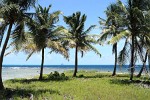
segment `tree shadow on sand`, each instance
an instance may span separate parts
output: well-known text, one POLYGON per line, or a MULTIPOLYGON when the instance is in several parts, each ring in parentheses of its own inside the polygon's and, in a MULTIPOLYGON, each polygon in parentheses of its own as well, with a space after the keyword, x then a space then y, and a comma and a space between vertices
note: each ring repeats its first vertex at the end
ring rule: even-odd
POLYGON ((14 96, 22 98, 31 98, 32 97, 33 99, 33 95, 35 97, 43 93, 47 93, 47 92, 51 94, 60 94, 59 91, 57 91, 50 89, 40 89, 36 90, 28 89, 16 89, 6 88, 5 90, 1 91, 0 90, 1 97, 0 95, 0 100, 6 99, 7 100, 8 99, 9 100, 9 99, 14 97, 14 96))
MULTIPOLYGON (((14 88, 16 89, 9 88, 4 89, 6 90, 0 91, 0 100, 10 100, 8 99, 15 97, 13 96, 18 97, 20 97, 20 99, 23 98, 31 98, 32 96, 37 97, 39 96, 37 95, 40 95, 44 93, 55 94, 56 94, 60 95, 59 91, 56 91, 51 89, 47 89, 43 88, 44 89, 39 89, 23 88, 14 88)), ((7 83, 18 84, 26 84, 24 85, 31 84, 33 82, 41 82, 45 83, 46 82, 59 81, 61 82, 69 80, 69 78, 61 79, 62 78, 58 78, 56 79, 45 79, 41 80, 35 79, 13 79, 6 81, 6 83, 9 82, 7 83)))
POLYGON ((14 83, 24 83, 28 84, 34 82, 44 82, 57 81, 63 82, 64 81, 70 80, 68 77, 66 78, 58 78, 48 79, 44 79, 40 80, 35 78, 31 79, 12 79, 8 80, 9 82, 14 83))
POLYGON ((101 74, 93 75, 84 76, 83 74, 79 74, 81 75, 77 76, 77 78, 105 78, 103 77, 108 78, 113 76, 110 75, 105 75, 101 74))
POLYGON ((112 84, 124 85, 128 85, 132 84, 140 86, 146 88, 150 88, 150 81, 134 80, 130 81, 129 79, 111 79, 110 82, 112 84))
POLYGON ((92 75, 87 75, 87 76, 83 74, 80 74, 76 77, 79 78, 110 78, 119 77, 122 78, 120 77, 125 78, 129 76, 130 75, 126 74, 118 74, 114 76, 113 77, 111 73, 106 73, 102 74, 104 73, 98 73, 100 74, 92 75))

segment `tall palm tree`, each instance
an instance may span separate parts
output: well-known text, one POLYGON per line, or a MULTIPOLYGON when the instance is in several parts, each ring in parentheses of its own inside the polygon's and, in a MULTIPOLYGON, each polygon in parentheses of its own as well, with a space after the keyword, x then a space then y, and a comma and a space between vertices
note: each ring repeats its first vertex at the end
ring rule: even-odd
POLYGON ((147 27, 146 23, 144 26, 144 23, 143 23, 145 20, 144 13, 142 12, 148 11, 150 7, 150 5, 149 0, 143 0, 145 1, 137 0, 128 0, 128 5, 127 10, 128 12, 127 17, 129 21, 128 29, 130 30, 132 38, 131 36, 131 60, 130 65, 131 71, 130 80, 134 79, 133 78, 134 69, 134 65, 135 59, 134 60, 135 55, 136 39, 136 38, 140 38, 140 35, 143 34, 143 30, 141 29, 145 28, 147 27), (146 25, 146 27, 145 26, 146 25))
POLYGON ((128 0, 127 4, 125 5, 119 0, 118 0, 118 4, 122 10, 122 12, 125 14, 124 19, 125 17, 127 24, 126 22, 126 27, 125 27, 127 31, 126 31, 122 34, 115 37, 115 40, 117 37, 117 41, 118 40, 125 36, 129 36, 130 38, 131 53, 130 68, 131 73, 130 74, 130 80, 134 79, 133 78, 133 74, 134 72, 136 59, 135 58, 137 53, 135 47, 136 49, 137 45, 136 39, 140 39, 142 37, 140 36, 145 36, 149 37, 149 35, 144 32, 143 32, 148 26, 146 25, 149 25, 145 23, 145 15, 148 11, 150 7, 150 3, 149 0, 143 0, 145 1, 137 0, 128 0))
POLYGON ((7 34, 6 36, 6 40, 5 38, 1 53, 0 58, 0 90, 4 89, 3 83, 2 80, 2 66, 4 55, 9 39, 9 38, 11 34, 12 29, 13 25, 14 27, 23 20, 25 16, 25 12, 31 5, 35 3, 36 0, 19 0, 21 1, 17 0, 19 1, 13 0, 2 0, 0 10, 1 17, 4 21, 5 22, 5 26, 6 27, 2 28, 1 33, 2 31, 1 36, 1 41, 3 38, 2 39, 4 32, 4 31, 6 28, 7 26, 8 28, 7 34))
POLYGON ((96 48, 91 45, 92 44, 96 44, 97 42, 93 36, 88 34, 91 30, 92 29, 96 26, 94 25, 90 26, 85 32, 84 30, 84 26, 86 19, 87 18, 85 14, 83 15, 81 15, 81 12, 77 12, 75 13, 74 13, 70 16, 64 16, 64 20, 69 27, 68 32, 72 35, 69 38, 74 42, 70 43, 72 44, 71 47, 74 48, 75 48, 75 68, 74 72, 73 77, 77 77, 76 76, 78 65, 78 52, 80 51, 82 53, 82 57, 83 57, 83 53, 87 51, 91 50, 98 54, 99 55, 101 55, 96 48))
POLYGON ((64 42, 62 41, 64 36, 62 30, 65 28, 61 27, 57 27, 55 24, 59 21, 59 14, 62 12, 58 11, 51 13, 49 13, 51 6, 51 5, 47 8, 43 8, 39 5, 36 9, 36 14, 33 19, 28 20, 27 27, 28 25, 29 31, 31 35, 29 38, 30 39, 29 41, 27 37, 27 42, 25 42, 25 45, 20 48, 22 48, 28 52, 29 52, 29 58, 33 53, 38 52, 42 52, 42 57, 41 68, 40 73, 39 80, 42 80, 43 73, 44 57, 45 50, 46 48, 50 48, 52 53, 53 52, 59 53, 63 55, 67 58, 68 58, 68 51, 67 47, 64 46, 64 42), (32 41, 32 45, 31 43, 32 41))
MULTIPOLYGON (((125 22, 121 16, 119 15, 122 14, 121 10, 117 4, 112 4, 108 6, 106 11, 105 11, 107 18, 106 20, 99 17, 100 21, 101 22, 99 22, 102 27, 102 31, 103 30, 101 35, 99 39, 97 40, 101 42, 103 41, 106 41, 106 39, 114 37, 118 34, 120 33, 121 29, 123 26, 124 25, 123 22, 125 22)), ((114 69, 112 75, 112 76, 116 75, 117 59, 117 42, 113 44, 112 52, 115 54, 115 62, 114 69)))

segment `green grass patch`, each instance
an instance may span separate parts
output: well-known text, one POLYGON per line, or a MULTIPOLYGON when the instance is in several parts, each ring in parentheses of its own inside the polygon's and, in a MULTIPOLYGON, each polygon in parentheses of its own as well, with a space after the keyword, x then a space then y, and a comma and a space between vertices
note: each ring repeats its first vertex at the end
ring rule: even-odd
POLYGON ((136 80, 132 81, 127 80, 129 79, 128 75, 118 75, 114 77, 111 76, 111 73, 101 73, 94 71, 82 71, 78 72, 78 77, 73 78, 72 75, 73 74, 70 70, 69 72, 65 72, 65 74, 60 74, 55 72, 50 74, 51 75, 44 75, 44 80, 40 81, 36 78, 32 79, 18 79, 8 80, 4 82, 5 86, 7 89, 5 91, 1 91, 0 94, 0 100, 7 99, 6 97, 11 97, 15 99, 13 100, 27 100, 33 95, 34 100, 150 100, 150 94, 149 96, 150 90, 149 85, 149 81, 140 81, 141 79, 136 78, 134 79, 136 80), (147 87, 143 86, 146 85, 147 87), (55 76, 56 78, 53 77, 55 76))

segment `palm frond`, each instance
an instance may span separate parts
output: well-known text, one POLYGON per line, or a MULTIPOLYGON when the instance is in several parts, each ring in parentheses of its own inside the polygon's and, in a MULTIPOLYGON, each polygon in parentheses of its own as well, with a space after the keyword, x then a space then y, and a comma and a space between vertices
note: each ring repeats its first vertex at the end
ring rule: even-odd
POLYGON ((26 61, 30 59, 29 58, 33 55, 35 51, 33 51, 30 53, 29 54, 26 59, 26 61))
POLYGON ((82 33, 84 35, 85 35, 92 31, 92 29, 93 29, 97 26, 95 25, 91 25, 87 30, 82 33))
POLYGON ((126 30, 124 31, 122 31, 114 37, 107 43, 110 44, 115 44, 116 43, 123 38, 127 37, 131 34, 130 31, 126 30))
POLYGON ((99 18, 99 24, 104 26, 105 24, 106 26, 106 20, 100 17, 99 18))
POLYGON ((1 48, 2 39, 3 41, 4 32, 6 31, 7 27, 7 23, 6 23, 2 21, 1 23, 0 21, 0 46, 1 48))
POLYGON ((113 35, 110 33, 112 32, 111 29, 103 29, 102 35, 101 33, 99 40, 98 38, 99 43, 100 42, 104 42, 113 35))
POLYGON ((12 33, 12 39, 16 46, 16 49, 18 49, 22 47, 22 45, 25 41, 26 40, 25 35, 25 26, 24 22, 20 22, 22 23, 18 23, 15 29, 12 33))
POLYGON ((97 49, 93 46, 89 44, 86 44, 90 50, 94 51, 95 53, 101 57, 101 55, 97 49))
POLYGON ((118 56, 118 64, 121 66, 127 63, 128 59, 129 52, 128 51, 128 47, 129 43, 128 45, 128 39, 126 39, 123 49, 121 50, 118 56))
POLYGON ((128 15, 129 14, 125 6, 121 1, 122 0, 118 0, 118 2, 117 2, 122 11, 128 15))
POLYGON ((22 9, 26 10, 32 6, 34 6, 37 0, 2 0, 3 4, 7 4, 7 5, 11 4, 15 4, 19 5, 22 9))
POLYGON ((51 49, 53 52, 62 54, 67 60, 68 56, 69 58, 68 49, 64 47, 62 43, 55 41, 48 40, 47 45, 47 47, 51 49))

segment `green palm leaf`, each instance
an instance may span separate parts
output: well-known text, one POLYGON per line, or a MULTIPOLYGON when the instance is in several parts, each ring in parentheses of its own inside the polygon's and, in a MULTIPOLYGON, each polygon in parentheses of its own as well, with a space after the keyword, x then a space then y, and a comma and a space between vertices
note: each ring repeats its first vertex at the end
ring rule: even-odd
POLYGON ((114 37, 107 43, 112 44, 116 43, 123 38, 127 37, 131 35, 130 31, 126 30, 124 31, 123 31, 118 34, 114 37))

